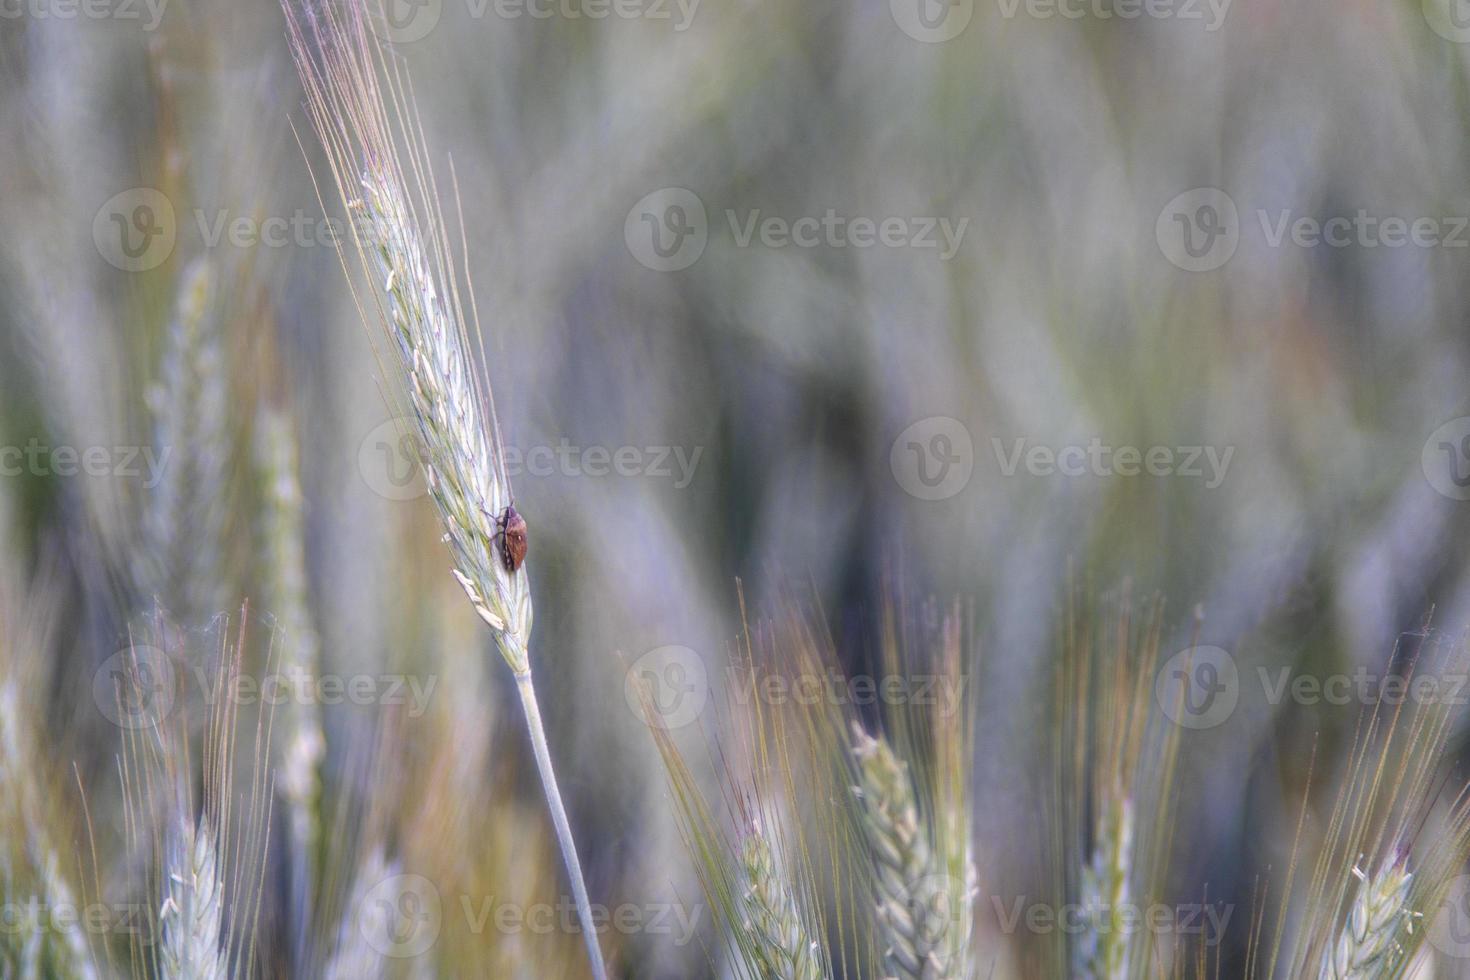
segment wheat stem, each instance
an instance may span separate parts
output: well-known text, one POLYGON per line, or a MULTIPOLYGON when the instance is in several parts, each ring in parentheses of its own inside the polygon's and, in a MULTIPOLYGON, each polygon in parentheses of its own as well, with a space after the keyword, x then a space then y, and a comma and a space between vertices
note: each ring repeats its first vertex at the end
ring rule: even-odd
POLYGON ((295 918, 295 955, 298 962, 305 961, 314 895, 319 877, 317 863, 321 793, 321 763, 326 747, 319 706, 314 698, 302 694, 297 685, 309 685, 318 673, 320 644, 311 619, 304 549, 304 522, 296 440, 287 415, 267 408, 258 417, 257 454, 264 485, 262 532, 266 555, 265 577, 271 610, 275 613, 281 650, 279 663, 293 687, 282 729, 284 738, 279 759, 279 782, 288 810, 292 849, 292 892, 297 911, 295 918))
POLYGON ((584 940, 594 976, 598 980, 606 980, 606 969, 592 917, 590 903, 569 822, 558 786, 530 671, 515 675, 527 726, 546 798, 572 887, 584 940))

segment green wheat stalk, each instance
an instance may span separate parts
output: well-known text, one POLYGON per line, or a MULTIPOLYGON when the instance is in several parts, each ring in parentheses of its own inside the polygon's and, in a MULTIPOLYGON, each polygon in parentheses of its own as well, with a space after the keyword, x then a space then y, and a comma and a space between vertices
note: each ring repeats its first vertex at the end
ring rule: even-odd
MULTIPOLYGON (((319 672, 320 642, 312 621, 307 590, 302 498, 298 474, 298 451, 289 416, 267 407, 258 414, 256 438, 257 461, 264 485, 261 535, 265 548, 264 577, 269 609, 275 613, 279 651, 277 665, 288 680, 309 683, 319 672)), ((283 736, 278 759, 278 784, 286 805, 292 849, 293 900, 296 904, 297 958, 303 961, 319 874, 320 819, 322 786, 320 766, 326 749, 320 709, 315 698, 298 692, 288 700, 280 723, 283 736)))
POLYGON ((288 1, 285 5, 294 60, 305 89, 312 126, 327 153, 336 188, 353 216, 353 237, 363 269, 376 286, 371 297, 409 400, 429 491, 441 519, 453 561, 452 571, 514 674, 545 795, 569 876, 594 977, 604 980, 606 973, 579 860, 555 774, 532 678, 528 646, 534 616, 526 567, 510 568, 497 551, 497 520, 512 501, 492 395, 473 367, 472 346, 432 174, 421 140, 421 128, 405 81, 389 69, 359 2, 301 12, 288 1), (406 170, 397 149, 406 148, 406 170))

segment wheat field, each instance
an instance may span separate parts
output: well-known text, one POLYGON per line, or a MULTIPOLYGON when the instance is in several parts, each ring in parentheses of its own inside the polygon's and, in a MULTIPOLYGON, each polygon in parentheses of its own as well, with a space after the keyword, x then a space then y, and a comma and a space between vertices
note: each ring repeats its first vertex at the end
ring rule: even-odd
POLYGON ((1470 292, 1470 22, 1456 0, 1385 4, 1209 0, 16 0, 0 3, 0 918, 0 977, 886 980, 1470 977, 1470 292))

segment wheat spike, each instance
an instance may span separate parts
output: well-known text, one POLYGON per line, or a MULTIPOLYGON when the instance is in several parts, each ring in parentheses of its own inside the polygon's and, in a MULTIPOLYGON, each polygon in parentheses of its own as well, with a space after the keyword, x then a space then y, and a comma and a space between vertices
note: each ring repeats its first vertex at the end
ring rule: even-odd
POLYGON ((437 194, 411 93, 401 76, 379 69, 385 55, 367 26, 361 2, 302 11, 284 2, 293 56, 305 90, 313 127, 327 152, 336 187, 353 216, 354 241, 365 270, 377 283, 372 298, 410 398, 429 491, 438 511, 453 558, 453 572, 514 674, 543 788, 571 882, 593 976, 601 980, 607 975, 565 806, 561 797, 532 680, 529 652, 533 616, 528 571, 503 559, 497 541, 499 520, 512 501, 494 403, 488 384, 479 382, 437 194))
POLYGON ((740 863, 747 888, 741 897, 745 929, 770 976, 779 980, 821 980, 820 947, 810 936, 803 922, 797 905, 783 877, 769 842, 758 827, 745 836, 740 848, 740 863))
POLYGON ((1370 875, 1355 867, 1353 873, 1359 883, 1348 917, 1331 949, 1327 951, 1319 976, 1323 980, 1359 980, 1380 975, 1396 948, 1396 938, 1403 919, 1408 914, 1407 901, 1413 875, 1407 871, 1406 861, 1400 859, 1388 863, 1379 873, 1370 875))
POLYGON ((217 869, 217 853, 208 821, 202 818, 197 825, 183 817, 180 830, 174 842, 165 885, 166 894, 159 917, 163 927, 162 970, 165 980, 223 980, 227 975, 226 958, 222 945, 222 895, 224 884, 217 869))
POLYGON ((854 723, 854 754, 858 762, 859 784, 854 790, 863 805, 862 825, 876 864, 877 917, 885 933, 885 955, 890 970, 901 980, 955 980, 963 976, 968 949, 960 949, 956 933, 967 934, 970 882, 949 883, 945 863, 935 857, 927 825, 922 822, 909 770, 884 739, 870 736, 854 723), (940 888, 946 907, 941 909, 936 902, 936 888, 940 888), (955 920, 962 908, 964 926, 955 920), (956 901, 955 890, 966 893, 956 901))
POLYGON ((1082 869, 1081 902, 1086 918, 1086 928, 1079 937, 1076 973, 1080 980, 1121 980, 1129 976, 1129 945, 1122 913, 1129 903, 1134 829, 1132 803, 1126 794, 1119 793, 1103 809, 1090 862, 1082 869))
POLYGON ((426 482, 446 527, 455 562, 455 576, 483 620, 491 627, 503 656, 518 675, 529 672, 528 645, 532 621, 532 604, 525 570, 510 571, 499 557, 497 518, 512 501, 501 475, 499 448, 492 439, 492 420, 471 379, 465 329, 453 315, 397 183, 385 170, 369 170, 363 174, 360 210, 367 220, 368 250, 388 299, 392 338, 406 377, 423 455, 426 482))
POLYGON ((212 614, 220 607, 219 564, 224 509, 221 500, 227 462, 227 384, 223 372, 221 345, 213 310, 214 272, 207 260, 197 259, 183 272, 177 309, 168 331, 159 379, 148 392, 155 451, 168 454, 157 486, 148 491, 142 522, 147 562, 143 589, 163 602, 170 612, 180 618, 212 614))

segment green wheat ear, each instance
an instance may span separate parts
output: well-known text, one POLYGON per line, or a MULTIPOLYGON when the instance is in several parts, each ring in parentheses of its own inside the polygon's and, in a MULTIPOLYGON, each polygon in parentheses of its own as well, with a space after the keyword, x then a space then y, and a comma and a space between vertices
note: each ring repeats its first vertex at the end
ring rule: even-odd
POLYGON ((876 868, 876 914, 886 941, 885 957, 889 970, 901 980, 959 980, 967 975, 969 954, 968 931, 974 871, 966 869, 966 880, 942 886, 944 907, 935 904, 935 882, 949 882, 947 864, 935 854, 928 826, 923 822, 908 765, 899 759, 885 739, 871 736, 855 723, 851 731, 860 784, 853 789, 862 806, 862 824, 876 868))
POLYGON ((1134 829, 1132 804, 1126 795, 1119 793, 1104 810, 1090 862, 1083 868, 1081 899, 1088 925, 1079 940, 1077 976, 1083 980, 1121 980, 1129 975, 1128 936, 1119 912, 1129 904, 1134 829))
POLYGON ((166 894, 159 917, 163 927, 162 972, 166 980, 223 980, 227 975, 226 954, 222 944, 222 896, 224 885, 218 870, 216 848, 207 817, 195 823, 185 815, 177 826, 167 873, 166 894))
POLYGON ((757 826, 745 836, 740 849, 740 865, 745 881, 745 891, 741 897, 743 924, 754 949, 758 951, 770 976, 782 980, 822 980, 820 945, 807 932, 798 907, 769 842, 757 826))
POLYGON ((221 576, 229 439, 228 382, 215 295, 217 290, 215 269, 207 259, 195 259, 182 273, 176 310, 168 330, 158 379, 147 395, 155 446, 170 451, 172 462, 163 468, 159 484, 148 492, 142 520, 144 562, 140 562, 140 586, 150 599, 158 599, 176 620, 186 622, 218 612, 223 603, 221 576))
POLYGON ((1351 871, 1360 883, 1347 919, 1323 962, 1319 976, 1320 980, 1358 980, 1377 976, 1397 947, 1397 935, 1409 913, 1407 902, 1413 876, 1407 869, 1407 859, 1397 858, 1373 875, 1354 867, 1351 871))
POLYGON ((385 68, 387 54, 366 21, 369 13, 360 1, 318 8, 283 0, 292 52, 306 95, 306 107, 344 206, 358 219, 352 222, 352 245, 372 286, 356 296, 372 335, 387 341, 379 355, 392 368, 407 394, 427 485, 440 519, 452 562, 450 570, 513 673, 542 786, 569 877, 593 977, 605 980, 607 972, 575 843, 559 787, 534 686, 530 654, 533 608, 528 569, 505 558, 498 523, 513 499, 492 390, 473 356, 484 351, 472 295, 465 291, 469 313, 463 305, 456 256, 451 248, 410 84, 397 71, 385 68))

